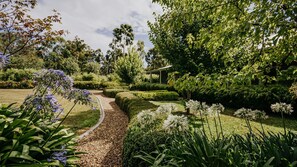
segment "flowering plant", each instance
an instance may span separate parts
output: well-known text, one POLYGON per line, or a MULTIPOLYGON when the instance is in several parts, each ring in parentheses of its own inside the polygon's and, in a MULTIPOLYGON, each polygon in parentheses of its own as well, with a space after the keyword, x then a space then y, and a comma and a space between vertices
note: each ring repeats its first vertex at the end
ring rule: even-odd
POLYGON ((149 110, 143 110, 143 111, 137 114, 137 119, 141 127, 143 128, 153 124, 156 119, 156 115, 153 111, 149 110))
POLYGON ((164 122, 163 125, 163 129, 168 132, 171 133, 175 132, 176 131, 184 131, 189 129, 188 121, 187 117, 183 116, 174 115, 170 114, 164 122))

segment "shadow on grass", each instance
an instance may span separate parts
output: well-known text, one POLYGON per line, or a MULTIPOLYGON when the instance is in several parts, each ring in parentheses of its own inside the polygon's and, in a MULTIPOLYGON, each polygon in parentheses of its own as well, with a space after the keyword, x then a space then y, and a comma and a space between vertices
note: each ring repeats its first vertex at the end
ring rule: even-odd
POLYGON ((87 110, 89 111, 84 111, 76 113, 72 115, 69 115, 65 120, 63 124, 68 127, 74 130, 74 131, 85 128, 90 127, 91 127, 96 124, 100 116, 100 111, 98 110, 87 110))
MULTIPOLYGON (((269 118, 261 122, 265 125, 276 127, 283 128, 283 124, 282 119, 280 113, 279 115, 274 113, 269 113, 269 118)), ((284 120, 285 118, 285 122, 286 128, 287 128, 291 130, 297 131, 297 120, 292 117, 289 116, 291 115, 285 115, 284 120)), ((234 112, 237 110, 228 108, 221 114, 224 115, 234 117, 234 112)), ((260 123, 260 121, 254 120, 251 122, 255 122, 260 123)))

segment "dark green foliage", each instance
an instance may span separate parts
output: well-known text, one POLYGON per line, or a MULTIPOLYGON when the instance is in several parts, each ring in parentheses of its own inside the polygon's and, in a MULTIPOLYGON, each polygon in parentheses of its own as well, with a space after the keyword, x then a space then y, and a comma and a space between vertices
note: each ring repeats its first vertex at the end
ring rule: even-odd
POLYGON ((258 136, 248 134, 244 136, 236 135, 229 136, 217 139, 209 138, 199 131, 183 133, 167 137, 172 139, 164 145, 159 145, 155 151, 150 152, 150 154, 142 153, 142 156, 137 156, 151 165, 160 166, 166 166, 170 165, 177 166, 207 166, 214 167, 223 166, 221 167, 230 166, 242 166, 246 167, 253 166, 292 166, 296 165, 297 156, 296 152, 297 141, 296 143, 297 135, 291 132, 287 134, 275 134, 271 133, 258 136))
POLYGON ((140 152, 151 152, 155 151, 158 147, 157 146, 161 144, 165 144, 167 145, 171 142, 169 137, 168 136, 165 132, 161 132, 155 131, 146 132, 139 128, 134 126, 134 127, 129 129, 124 140, 123 161, 123 166, 126 167, 142 167, 149 166, 149 163, 146 162, 140 159, 135 157, 135 156, 139 155, 140 152))
POLYGON ((164 90, 173 91, 174 89, 173 87, 166 84, 160 84, 154 83, 142 82, 144 83, 140 83, 132 85, 133 86, 129 89, 134 90, 148 91, 151 90, 164 90))
POLYGON ((62 126, 58 127, 59 122, 54 123, 47 119, 41 119, 38 116, 34 118, 35 112, 31 110, 29 110, 21 111, 23 110, 11 109, 9 105, 8 107, 0 107, 0 166, 6 165, 9 166, 13 166, 32 165, 37 164, 40 166, 62 166, 62 163, 56 160, 48 162, 48 158, 51 158, 52 153, 65 150, 67 151, 67 165, 71 165, 71 161, 77 160, 75 153, 74 144, 74 133, 71 133, 66 129, 62 126))
POLYGON ((73 87, 80 89, 101 89, 103 88, 103 84, 101 82, 91 81, 75 81, 73 87))
POLYGON ((179 96, 180 95, 176 92, 172 91, 135 91, 137 92, 133 92, 133 94, 141 98, 142 99, 146 100, 161 101, 170 101, 177 100, 179 96))
POLYGON ((11 81, 0 81, 0 88, 3 89, 32 89, 34 87, 33 82, 34 81, 23 81, 19 82, 11 81))
POLYGON ((33 76, 33 74, 37 71, 33 69, 8 69, 5 71, 0 71, 0 80, 5 81, 14 81, 18 82, 26 80, 32 80, 33 76))
POLYGON ((114 98, 115 97, 117 93, 130 91, 126 89, 109 89, 105 88, 104 90, 103 88, 103 93, 105 96, 114 98))
POLYGON ((264 110, 269 111, 270 109, 270 105, 276 102, 284 102, 289 104, 294 102, 292 96, 289 92, 288 87, 280 85, 266 85, 240 86, 241 85, 226 87, 216 87, 211 85, 204 85, 200 87, 192 94, 192 98, 201 101, 205 101, 211 103, 221 103, 226 106, 236 108, 246 107, 248 108, 264 110))
POLYGON ((157 108, 157 106, 136 96, 134 95, 130 92, 121 92, 116 95, 115 100, 116 104, 125 112, 128 113, 129 118, 131 119, 143 110, 149 109, 153 109, 157 108))

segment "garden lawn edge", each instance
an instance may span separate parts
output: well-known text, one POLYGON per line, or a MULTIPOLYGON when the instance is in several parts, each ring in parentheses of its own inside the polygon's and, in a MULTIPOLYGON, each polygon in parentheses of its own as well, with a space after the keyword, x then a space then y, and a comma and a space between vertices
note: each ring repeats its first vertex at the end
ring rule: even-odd
POLYGON ((103 121, 105 117, 105 113, 100 99, 98 99, 100 98, 96 96, 97 102, 99 106, 100 112, 100 118, 99 118, 97 123, 88 130, 79 136, 78 141, 82 139, 87 136, 97 128, 99 127, 99 126, 103 121))

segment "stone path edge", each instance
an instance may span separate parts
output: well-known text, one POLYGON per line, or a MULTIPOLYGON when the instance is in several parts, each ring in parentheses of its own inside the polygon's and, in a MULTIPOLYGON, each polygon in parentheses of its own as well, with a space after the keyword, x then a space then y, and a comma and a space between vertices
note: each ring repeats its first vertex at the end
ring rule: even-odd
POLYGON ((98 121, 95 125, 85 132, 79 136, 78 140, 77 141, 81 140, 82 139, 87 136, 97 128, 99 127, 99 126, 103 121, 105 117, 105 114, 104 109, 102 105, 101 101, 98 96, 95 96, 99 105, 100 109, 100 117, 98 121))

